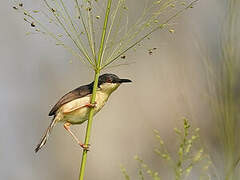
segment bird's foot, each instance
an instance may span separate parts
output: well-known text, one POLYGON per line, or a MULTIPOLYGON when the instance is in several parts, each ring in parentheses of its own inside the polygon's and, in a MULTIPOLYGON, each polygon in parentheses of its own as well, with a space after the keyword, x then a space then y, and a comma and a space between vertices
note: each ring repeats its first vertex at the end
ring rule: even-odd
POLYGON ((87 104, 87 107, 91 108, 95 108, 97 104, 96 102, 92 103, 87 104))
POLYGON ((90 144, 83 144, 79 142, 79 144, 84 150, 89 151, 90 144))

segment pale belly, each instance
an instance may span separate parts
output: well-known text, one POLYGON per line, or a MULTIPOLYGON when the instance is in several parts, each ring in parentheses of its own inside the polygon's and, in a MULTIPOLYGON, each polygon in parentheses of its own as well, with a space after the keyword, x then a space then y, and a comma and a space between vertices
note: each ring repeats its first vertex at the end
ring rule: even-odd
MULTIPOLYGON (((89 115, 90 109, 89 107, 84 107, 85 105, 90 103, 91 95, 87 96, 82 98, 76 99, 70 102, 63 105, 59 110, 57 114, 57 121, 65 122, 69 122, 72 124, 80 124, 86 121, 87 120, 89 115)), ((99 91, 97 91, 96 96, 95 103, 96 101, 96 107, 94 107, 94 115, 99 111, 100 111, 105 104, 108 99, 109 96, 106 94, 99 91)))

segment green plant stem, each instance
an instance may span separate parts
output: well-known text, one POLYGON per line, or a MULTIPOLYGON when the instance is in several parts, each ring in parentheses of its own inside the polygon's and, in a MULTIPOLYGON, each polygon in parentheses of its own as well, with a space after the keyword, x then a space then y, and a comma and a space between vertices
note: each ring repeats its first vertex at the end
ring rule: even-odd
MULTIPOLYGON (((91 131, 93 117, 94 113, 93 108, 91 108, 89 113, 89 117, 87 127, 85 138, 84 144, 87 144, 88 146, 89 143, 91 131)), ((81 165, 80 169, 79 180, 83 180, 84 176, 85 169, 86 165, 87 153, 88 151, 84 149, 83 151, 81 165)), ((94 83, 92 95, 91 99, 91 103, 94 103, 95 101, 96 94, 98 82, 99 77, 100 73, 100 70, 96 70, 95 72, 94 83)))
MULTIPOLYGON (((107 27, 109 16, 112 0, 108 0, 108 2, 106 10, 104 23, 102 31, 101 41, 99 50, 98 55, 98 57, 95 70, 94 82, 91 100, 91 103, 94 103, 95 101, 98 84, 99 77, 101 69, 102 56, 105 39, 105 38, 107 27)), ((89 114, 88 122, 87 127, 84 143, 88 145, 89 143, 91 131, 92 124, 94 112, 94 110, 95 109, 91 108, 89 114)), ((85 148, 83 151, 81 164, 80 171, 79 180, 83 180, 85 171, 86 164, 87 154, 88 151, 85 148)))

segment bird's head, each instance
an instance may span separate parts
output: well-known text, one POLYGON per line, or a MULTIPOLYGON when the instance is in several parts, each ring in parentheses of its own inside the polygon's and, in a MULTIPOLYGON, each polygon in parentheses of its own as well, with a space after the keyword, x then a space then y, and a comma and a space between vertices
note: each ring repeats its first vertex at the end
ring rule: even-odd
POLYGON ((132 82, 131 80, 127 79, 121 79, 117 76, 114 74, 104 74, 100 76, 99 77, 98 87, 102 90, 100 91, 103 91, 110 94, 117 89, 120 85, 120 84, 125 83, 132 82))

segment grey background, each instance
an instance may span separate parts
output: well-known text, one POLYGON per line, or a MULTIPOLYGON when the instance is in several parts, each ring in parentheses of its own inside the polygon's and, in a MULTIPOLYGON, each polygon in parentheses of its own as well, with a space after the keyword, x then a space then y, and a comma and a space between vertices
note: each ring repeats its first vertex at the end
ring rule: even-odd
MULTIPOLYGON (((181 124, 181 117, 185 116, 191 119, 193 125, 202 129, 202 137, 208 136, 204 133, 211 133, 211 124, 208 120, 208 106, 205 100, 205 80, 203 75, 202 52, 209 51, 214 53, 222 17, 222 7, 215 0, 209 1, 201 0, 194 9, 190 10, 176 20, 175 33, 171 34, 166 31, 157 31, 150 40, 145 41, 144 46, 127 54, 127 58, 131 64, 104 71, 114 73, 123 78, 128 78, 133 80, 132 84, 123 85, 114 93, 105 107, 94 119, 91 138, 91 150, 88 156, 86 174, 86 179, 91 180, 100 179, 123 179, 120 170, 120 164, 124 165, 132 176, 136 173, 136 163, 133 159, 134 154, 138 154, 147 162, 153 165, 159 163, 153 152, 153 146, 155 142, 152 131, 154 128, 159 130, 163 138, 170 146, 175 144, 172 128, 181 124), (154 47, 158 48, 153 55, 149 55, 147 50, 154 47)), ((50 109, 60 97, 70 90, 83 84, 89 83, 93 79, 92 72, 75 59, 61 47, 56 47, 53 42, 46 38, 38 35, 26 36, 25 34, 29 28, 12 8, 12 2, 2 1, 0 7, 0 51, 1 55, 0 68, 0 150, 0 180, 24 180, 77 179, 79 171, 81 151, 71 138, 65 131, 60 124, 56 126, 46 146, 40 153, 35 154, 34 149, 51 120, 47 115, 50 109)), ((84 140, 85 128, 86 124, 73 127, 80 139, 84 140)), ((163 176, 168 177, 164 163, 159 169, 163 176)), ((35 5, 33 0, 24 1, 25 4, 35 5)))

